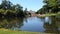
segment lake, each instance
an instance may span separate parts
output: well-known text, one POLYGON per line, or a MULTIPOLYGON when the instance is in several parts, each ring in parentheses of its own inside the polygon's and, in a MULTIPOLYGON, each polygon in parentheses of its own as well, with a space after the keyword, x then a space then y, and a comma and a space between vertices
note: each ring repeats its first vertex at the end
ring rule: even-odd
POLYGON ((60 19, 55 17, 41 17, 43 18, 37 17, 26 17, 24 18, 0 18, 0 28, 3 28, 15 30, 27 31, 32 32, 40 32, 53 33, 60 33, 60 19))

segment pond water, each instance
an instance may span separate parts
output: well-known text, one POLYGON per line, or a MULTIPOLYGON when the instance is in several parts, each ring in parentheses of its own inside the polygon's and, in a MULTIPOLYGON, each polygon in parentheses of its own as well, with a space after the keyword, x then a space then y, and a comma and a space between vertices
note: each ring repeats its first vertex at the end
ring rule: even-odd
POLYGON ((46 17, 42 18, 36 17, 29 17, 25 18, 12 18, 14 19, 10 18, 1 18, 0 21, 0 28, 5 28, 15 30, 20 30, 24 31, 37 32, 41 32, 54 33, 60 33, 60 19, 55 17, 46 17))

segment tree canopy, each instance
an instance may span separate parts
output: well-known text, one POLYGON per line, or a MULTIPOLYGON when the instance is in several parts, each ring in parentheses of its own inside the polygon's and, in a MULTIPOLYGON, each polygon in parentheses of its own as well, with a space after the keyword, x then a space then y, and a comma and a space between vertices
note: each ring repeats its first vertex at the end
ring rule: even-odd
MULTIPOLYGON (((19 16, 20 17, 24 16, 23 7, 19 4, 14 5, 13 3, 8 0, 9 1, 5 0, 2 0, 2 3, 0 5, 0 14, 2 14, 5 16, 10 16, 8 17, 12 16, 16 16, 15 17, 19 16)), ((1 15, 1 16, 2 16, 3 15, 1 15)))
POLYGON ((42 12, 43 13, 43 11, 41 11, 42 8, 44 8, 45 13, 56 13, 60 11, 59 9, 60 9, 60 0, 43 0, 43 2, 45 5, 41 8, 41 9, 38 10, 37 12, 42 12), (40 10, 40 11, 39 10, 40 10))

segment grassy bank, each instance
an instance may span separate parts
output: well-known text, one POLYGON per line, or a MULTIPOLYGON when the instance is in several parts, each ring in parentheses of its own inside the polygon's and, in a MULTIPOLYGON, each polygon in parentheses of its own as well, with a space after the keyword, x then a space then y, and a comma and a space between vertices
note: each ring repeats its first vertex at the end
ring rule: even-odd
POLYGON ((44 17, 49 16, 47 17, 52 16, 57 16, 55 17, 60 18, 60 13, 53 13, 49 14, 50 13, 46 14, 43 14, 36 17, 44 17))
POLYGON ((57 13, 56 17, 59 18, 60 18, 60 12, 58 13, 57 13))
POLYGON ((53 33, 45 33, 37 32, 33 32, 21 31, 15 31, 8 29, 3 29, 5 28, 1 29, 0 30, 0 34, 55 34, 53 33))
POLYGON ((56 16, 56 14, 43 14, 36 17, 41 17, 52 16, 56 16))
POLYGON ((5 29, 0 29, 0 34, 41 34, 38 32, 32 32, 20 31, 16 31, 5 29))

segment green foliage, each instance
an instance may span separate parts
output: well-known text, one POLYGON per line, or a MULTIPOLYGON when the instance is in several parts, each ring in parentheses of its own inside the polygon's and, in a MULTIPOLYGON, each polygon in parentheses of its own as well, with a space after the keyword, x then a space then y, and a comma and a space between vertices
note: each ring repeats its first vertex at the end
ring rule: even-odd
POLYGON ((50 7, 58 5, 57 4, 57 0, 46 0, 43 2, 47 4, 45 5, 48 5, 50 7))
MULTIPOLYGON (((40 9, 44 8, 45 13, 56 13, 60 11, 60 0, 44 0, 43 2, 46 4, 40 9)), ((40 11, 37 12, 42 12, 39 8, 40 11)))
POLYGON ((24 13, 26 15, 28 15, 27 10, 27 8, 25 8, 24 13))
POLYGON ((2 0, 2 3, 0 5, 0 13, 4 15, 8 15, 7 16, 15 14, 13 15, 17 17, 19 16, 20 17, 24 16, 23 7, 21 5, 17 4, 15 5, 11 3, 11 2, 6 0, 2 0), (9 14, 10 15, 7 14, 8 12, 9 14))
POLYGON ((60 12, 58 12, 56 16, 56 18, 60 18, 60 12))
POLYGON ((45 14, 47 12, 44 12, 48 10, 45 9, 47 9, 45 5, 44 4, 43 8, 39 9, 36 13, 41 14, 45 14))

